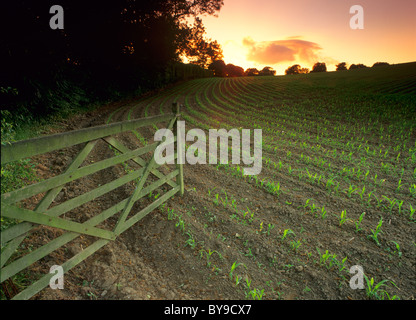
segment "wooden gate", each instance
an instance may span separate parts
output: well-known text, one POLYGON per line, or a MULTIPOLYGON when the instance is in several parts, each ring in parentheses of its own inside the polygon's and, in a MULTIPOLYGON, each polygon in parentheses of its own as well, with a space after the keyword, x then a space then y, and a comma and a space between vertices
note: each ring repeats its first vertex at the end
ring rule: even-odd
MULTIPOLYGON (((11 162, 73 146, 80 145, 82 149, 63 173, 43 181, 1 195, 1 216, 18 220, 19 222, 1 232, 1 283, 7 291, 7 283, 13 286, 12 277, 33 264, 77 238, 89 236, 90 245, 77 253, 60 265, 65 273, 135 224, 153 210, 178 193, 184 195, 183 165, 177 165, 172 168, 165 168, 169 173, 162 173, 154 158, 154 151, 161 142, 157 142, 132 150, 123 144, 115 135, 132 131, 142 127, 163 123, 168 123, 167 129, 172 129, 181 115, 178 104, 174 104, 173 113, 88 128, 21 141, 1 146, 1 166, 11 162), (114 180, 61 203, 54 201, 66 184, 111 167, 128 162, 135 164, 135 168, 114 180), (132 181, 136 181, 134 191, 125 199, 95 215, 82 223, 74 221, 64 215, 69 212, 132 181), (30 252, 21 253, 19 249, 23 241, 40 227, 45 226, 53 230, 60 229, 62 234, 54 239, 30 252), (114 156, 91 164, 84 164, 85 160, 100 140, 104 141, 114 152, 114 156), (167 191, 144 208, 135 213, 131 212, 134 205, 137 201, 157 189, 160 191, 162 184, 167 191), (32 211, 23 207, 22 201, 41 194, 41 199, 32 211), (98 226, 112 217, 112 230, 98 226), (144 160, 145 155, 150 159, 144 160)), ((12 299, 28 299, 49 285, 54 273, 47 273, 28 287, 14 295, 12 299)), ((181 153, 175 152, 175 159, 181 153)))

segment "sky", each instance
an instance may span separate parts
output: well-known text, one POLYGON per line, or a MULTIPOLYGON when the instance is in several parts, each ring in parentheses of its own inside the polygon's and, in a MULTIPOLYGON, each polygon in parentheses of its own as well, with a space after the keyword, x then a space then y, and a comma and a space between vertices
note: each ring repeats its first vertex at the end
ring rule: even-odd
POLYGON ((337 63, 346 61, 347 65, 362 63, 370 67, 376 62, 400 63, 416 61, 416 0, 254 0, 224 0, 224 5, 216 16, 203 16, 202 19, 206 29, 207 38, 218 41, 222 46, 225 62, 241 66, 245 69, 252 67, 261 69, 265 66, 272 66, 280 74, 284 74, 284 70, 295 64, 311 69, 315 62, 325 62, 329 71, 333 71, 337 63), (363 10, 363 29, 351 29, 350 20, 356 21, 356 11, 350 13, 350 8, 355 5, 360 5, 363 10))

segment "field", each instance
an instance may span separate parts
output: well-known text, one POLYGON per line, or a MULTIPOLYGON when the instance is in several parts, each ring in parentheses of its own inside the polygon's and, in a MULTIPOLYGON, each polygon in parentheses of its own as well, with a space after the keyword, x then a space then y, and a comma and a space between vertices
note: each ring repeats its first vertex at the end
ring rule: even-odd
MULTIPOLYGON (((70 272, 65 278, 66 290, 44 289, 35 299, 335 299, 414 299, 416 292, 416 230, 415 226, 416 194, 416 63, 338 72, 290 76, 198 79, 178 84, 140 100, 108 105, 93 112, 70 119, 58 131, 90 126, 170 112, 173 101, 180 103, 187 130, 198 127, 206 131, 212 128, 262 129, 262 172, 256 176, 243 176, 240 164, 185 165, 185 195, 175 197, 70 272), (363 289, 351 289, 351 266, 361 266, 365 276, 363 289)), ((122 136, 127 145, 143 145, 152 140, 157 126, 122 136)), ((69 159, 57 154, 55 159, 38 157, 36 161, 41 164, 38 175, 47 175, 52 166, 57 172, 69 159)), ((121 165, 118 171, 97 174, 84 184, 104 183, 107 175, 124 174, 121 165)), ((69 185, 62 197, 70 197, 81 193, 84 186, 69 185)), ((112 199, 110 195, 90 206, 110 206, 112 199)), ((82 244, 82 239, 68 247, 68 252, 76 252, 82 244)), ((94 156, 111 151, 102 146, 94 156)), ((151 193, 149 200, 159 195, 151 193)))

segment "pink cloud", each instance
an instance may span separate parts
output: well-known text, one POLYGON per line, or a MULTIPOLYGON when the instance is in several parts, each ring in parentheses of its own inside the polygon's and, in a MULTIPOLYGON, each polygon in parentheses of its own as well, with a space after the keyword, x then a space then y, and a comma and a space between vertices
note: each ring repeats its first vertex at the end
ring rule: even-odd
POLYGON ((310 63, 318 62, 319 58, 318 52, 323 49, 316 43, 304 40, 296 39, 299 37, 292 37, 286 40, 267 41, 261 42, 256 42, 250 38, 243 38, 243 45, 248 49, 247 60, 263 64, 275 64, 283 62, 289 62, 299 60, 310 63))

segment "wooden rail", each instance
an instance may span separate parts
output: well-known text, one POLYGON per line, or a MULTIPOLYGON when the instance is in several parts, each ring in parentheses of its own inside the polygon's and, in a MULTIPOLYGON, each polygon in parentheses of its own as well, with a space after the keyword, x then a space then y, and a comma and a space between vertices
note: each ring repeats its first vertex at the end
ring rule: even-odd
MULTIPOLYGON (((81 150, 62 174, 5 194, 1 194, 1 216, 22 221, 1 231, 1 269, 0 282, 4 284, 21 271, 82 235, 93 237, 94 242, 82 251, 60 265, 65 273, 121 234, 177 193, 184 195, 183 166, 179 164, 168 174, 163 174, 154 160, 154 151, 161 142, 157 142, 137 149, 131 150, 113 136, 115 135, 163 122, 169 122, 167 129, 172 129, 180 116, 179 104, 174 104, 173 113, 121 122, 15 142, 9 145, 1 145, 1 165, 11 162, 73 146, 82 145, 81 150), (127 162, 132 160, 136 168, 112 181, 64 202, 51 206, 66 184, 108 168, 127 162), (80 206, 112 191, 132 181, 137 181, 134 191, 125 199, 82 223, 70 220, 65 215, 80 206), (42 246, 24 255, 16 253, 23 241, 32 234, 39 225, 60 229, 64 233, 42 246), (117 152, 113 157, 83 166, 84 161, 99 141, 103 141, 117 152), (167 185, 171 188, 146 207, 135 213, 131 213, 134 203, 163 185, 167 185), (37 195, 43 195, 33 211, 26 208, 20 202, 37 195), (118 213, 120 213, 112 231, 98 226, 118 213), (141 156, 152 153, 150 160, 146 161, 141 156), (156 181, 149 181, 150 176, 156 177, 156 181), (150 184, 145 186, 146 180, 150 184)), ((54 274, 48 273, 16 295, 12 299, 28 299, 46 287, 54 274)), ((180 154, 175 151, 175 158, 180 154)))

